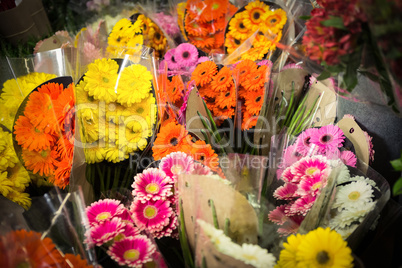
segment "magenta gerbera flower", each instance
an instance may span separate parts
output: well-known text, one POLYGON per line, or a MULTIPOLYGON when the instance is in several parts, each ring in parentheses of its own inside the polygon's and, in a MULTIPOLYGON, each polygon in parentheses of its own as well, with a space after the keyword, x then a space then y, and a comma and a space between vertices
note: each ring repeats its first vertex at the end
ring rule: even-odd
POLYGON ((188 43, 181 43, 175 50, 175 58, 180 67, 189 67, 196 64, 196 63, 198 59, 198 52, 197 48, 193 45, 188 43))
POLYGON ((133 219, 132 218, 131 213, 128 209, 124 207, 123 212, 121 214, 114 216, 119 218, 123 221, 122 222, 127 224, 128 223, 133 223, 133 219))
POLYGON ((180 65, 178 63, 176 58, 175 57, 175 49, 171 49, 167 51, 164 57, 165 60, 167 64, 168 69, 172 70, 176 70, 180 69, 180 65))
POLYGON ((350 151, 342 151, 340 155, 341 160, 344 164, 352 167, 356 167, 357 159, 354 153, 350 151))
POLYGON ((301 180, 298 186, 298 191, 297 189, 296 193, 303 197, 304 196, 308 195, 315 196, 321 191, 321 189, 325 187, 327 182, 327 176, 324 175, 320 173, 317 173, 313 176, 305 177, 305 178, 301 180))
POLYGON ((173 214, 173 210, 170 206, 171 203, 168 201, 160 200, 154 201, 150 200, 143 203, 138 198, 131 204, 131 209, 133 216, 134 222, 139 229, 142 230, 146 229, 152 233, 155 232, 160 231, 169 224, 169 217, 173 214))
POLYGON ((343 142, 345 138, 342 131, 338 126, 332 125, 328 125, 324 126, 319 129, 317 134, 311 137, 311 142, 318 146, 318 151, 323 154, 336 150, 341 147, 343 142))
POLYGON ((278 229, 278 233, 282 236, 286 236, 292 234, 297 233, 298 229, 299 229, 300 225, 304 219, 304 216, 300 215, 296 215, 294 216, 288 217, 287 221, 283 224, 281 228, 278 229))
MULTIPOLYGON (((294 176, 292 182, 298 182, 305 178, 306 178, 318 175, 323 177, 327 177, 331 171, 331 167, 327 162, 327 158, 323 156, 314 156, 312 157, 305 157, 300 160, 294 164, 290 168, 291 172, 294 176)), ((284 174, 287 171, 285 170, 284 174)))
POLYGON ((210 168, 200 163, 195 161, 194 164, 194 169, 192 173, 190 174, 203 175, 211 175, 213 174, 210 168))
POLYGON ((301 159, 304 155, 301 154, 298 150, 298 148, 296 144, 289 146, 283 150, 283 158, 281 163, 281 167, 284 168, 285 168, 291 165, 301 159))
POLYGON ((159 167, 162 171, 166 173, 166 175, 174 179, 174 181, 177 181, 177 176, 181 173, 187 174, 191 174, 194 170, 194 159, 186 154, 182 152, 174 152, 170 154, 161 159, 161 161, 159 167))
POLYGON ((303 156, 313 155, 312 154, 315 146, 312 143, 312 137, 317 137, 318 133, 318 129, 316 128, 309 128, 302 132, 298 137, 295 143, 297 150, 297 152, 303 156))
POLYGON ((279 225, 281 225, 285 223, 288 217, 287 216, 285 212, 286 208, 290 206, 286 204, 287 205, 282 205, 277 207, 273 210, 270 212, 268 216, 269 220, 279 225))
POLYGON ((107 252, 110 257, 117 262, 120 266, 137 267, 143 267, 143 264, 152 261, 151 255, 156 251, 156 246, 152 244, 150 239, 143 235, 139 235, 135 237, 129 237, 115 243, 111 246, 107 252))
POLYGON ((90 225, 93 226, 100 224, 105 221, 107 221, 113 218, 114 216, 119 215, 124 212, 124 207, 118 200, 110 199, 104 199, 93 203, 89 206, 86 208, 86 212, 90 225))
POLYGON ((296 194, 297 188, 298 190, 298 185, 293 183, 285 183, 284 185, 277 188, 273 194, 275 198, 283 200, 288 200, 295 199, 293 198, 300 196, 296 194))
POLYGON ((168 197, 173 194, 172 190, 173 182, 171 178, 165 174, 162 170, 155 168, 147 168, 144 172, 139 174, 134 177, 134 181, 132 185, 133 189, 132 193, 135 198, 140 201, 144 202, 148 200, 164 200, 168 197))
POLYGON ((141 231, 136 227, 135 228, 134 223, 126 223, 124 229, 124 231, 121 231, 119 234, 114 237, 114 241, 120 241, 125 238, 130 237, 136 236, 140 234, 141 231))
POLYGON ((305 216, 309 211, 313 205, 317 197, 318 196, 307 195, 298 199, 292 204, 289 206, 285 212, 289 215, 294 215, 299 214, 305 216))
POLYGON ((95 243, 98 247, 109 241, 115 237, 120 233, 124 231, 125 225, 121 220, 120 218, 113 218, 113 219, 106 221, 102 223, 92 227, 88 230, 87 237, 87 241, 95 243))
POLYGON ((282 172, 280 179, 288 183, 296 183, 301 179, 298 177, 295 178, 295 176, 292 172, 292 166, 291 166, 287 168, 282 172))
POLYGON ((169 219, 169 224, 164 227, 161 231, 158 231, 151 234, 156 238, 169 237, 174 237, 174 238, 178 237, 178 218, 176 213, 172 213, 172 214, 169 219))

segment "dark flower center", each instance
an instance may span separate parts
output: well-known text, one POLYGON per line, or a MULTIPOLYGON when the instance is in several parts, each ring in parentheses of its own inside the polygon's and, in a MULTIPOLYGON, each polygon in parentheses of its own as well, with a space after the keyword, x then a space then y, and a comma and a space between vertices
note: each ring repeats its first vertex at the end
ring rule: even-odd
POLYGON ((178 139, 176 137, 172 137, 174 138, 171 138, 169 142, 172 146, 176 146, 178 143, 178 139))
POLYGON ((311 145, 310 144, 310 138, 312 137, 308 137, 304 139, 304 144, 307 146, 311 145))
POLYGON ((258 96, 255 101, 258 102, 261 100, 261 96, 258 96))
POLYGON ((271 19, 270 23, 271 22, 273 24, 277 22, 277 19, 271 19))
POLYGON ((317 262, 322 265, 327 264, 330 259, 330 258, 327 252, 325 251, 321 251, 317 253, 316 258, 317 262))
POLYGON ((234 39, 235 44, 240 45, 240 40, 236 39, 234 39))
POLYGON ((122 41, 121 40, 121 38, 119 37, 115 40, 118 42, 122 41))
POLYGON ((225 97, 228 97, 230 94, 230 92, 227 92, 225 95, 225 97))
POLYGON ((123 26, 122 28, 121 26, 120 31, 123 30, 123 26))
POLYGON ((201 160, 199 161, 204 161, 205 160, 205 156, 203 155, 201 155, 199 159, 201 160))
POLYGON ((182 55, 183 58, 187 59, 190 55, 191 54, 187 51, 185 51, 182 55))
POLYGON ((161 34, 159 33, 155 33, 155 36, 156 40, 162 39, 161 38, 161 34))
POLYGON ((260 18, 260 13, 259 12, 255 12, 253 15, 253 17, 256 21, 257 20, 260 18))
POLYGON ((243 23, 242 22, 239 24, 239 28, 240 28, 244 29, 245 27, 243 23))
POLYGON ((325 134, 327 135, 323 135, 321 138, 321 140, 323 143, 327 143, 331 141, 332 139, 332 135, 331 135, 325 134))
POLYGON ((204 71, 200 74, 203 75, 207 74, 206 73, 206 71, 204 71))
POLYGON ((224 76, 220 78, 219 81, 221 82, 225 80, 227 78, 224 76))
POLYGON ((172 91, 175 92, 176 88, 175 86, 172 91))

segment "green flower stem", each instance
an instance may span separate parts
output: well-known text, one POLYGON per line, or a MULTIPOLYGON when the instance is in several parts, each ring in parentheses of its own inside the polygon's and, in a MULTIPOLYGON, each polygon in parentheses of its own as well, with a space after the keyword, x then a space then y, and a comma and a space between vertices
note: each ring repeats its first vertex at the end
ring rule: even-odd
POLYGON ((180 219, 179 217, 180 227, 180 233, 179 238, 183 253, 186 266, 190 267, 191 268, 195 267, 194 264, 191 253, 188 243, 187 238, 185 227, 184 210, 183 212, 182 202, 183 202, 181 198, 180 197, 179 203, 180 219))
POLYGON ((224 233, 227 237, 229 233, 230 221, 227 217, 225 220, 224 231, 224 233))
POLYGON ((104 192, 105 188, 104 181, 104 174, 100 168, 99 163, 94 164, 96 165, 96 168, 98 172, 100 180, 100 191, 103 192, 104 192))
POLYGON ((111 176, 111 167, 108 166, 107 168, 107 172, 106 185, 106 190, 110 190, 111 176))
MULTIPOLYGON (((200 119, 204 126, 210 133, 213 137, 215 141, 218 141, 218 144, 221 140, 221 138, 218 132, 217 131, 215 132, 209 125, 200 113, 197 111, 198 116, 199 114, 200 119)), ((225 156, 226 153, 222 146, 219 146, 219 148, 225 156)))
POLYGON ((292 86, 291 97, 290 99, 288 108, 285 114, 285 120, 283 121, 282 128, 284 125, 288 125, 286 123, 290 122, 289 121, 289 118, 291 114, 291 110, 293 110, 293 106, 295 91, 295 84, 293 80, 292 82, 292 86))
POLYGON ((214 223, 214 227, 217 229, 219 229, 219 225, 217 217, 216 209, 214 203, 214 202, 211 198, 209 201, 210 208, 211 206, 213 221, 214 223))
POLYGON ((309 122, 309 120, 307 120, 313 116, 314 116, 314 112, 313 114, 312 112, 316 105, 320 96, 317 96, 316 100, 315 101, 306 114, 303 118, 299 123, 299 124, 296 128, 295 132, 293 133, 297 134, 300 133, 303 129, 302 130, 302 126, 309 122))
POLYGON ((113 184, 112 189, 117 189, 117 188, 119 184, 121 169, 120 165, 119 167, 116 167, 115 170, 113 184))
POLYGON ((203 135, 207 144, 210 144, 209 136, 207 134, 202 128, 200 131, 203 135))

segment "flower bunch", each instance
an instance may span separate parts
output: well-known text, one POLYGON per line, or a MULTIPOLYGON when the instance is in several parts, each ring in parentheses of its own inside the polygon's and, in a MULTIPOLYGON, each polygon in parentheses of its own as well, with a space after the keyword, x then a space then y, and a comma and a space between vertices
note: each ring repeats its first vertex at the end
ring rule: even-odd
POLYGON ((102 30, 106 29, 106 22, 102 19, 97 25, 95 30, 90 26, 83 28, 76 34, 75 39, 74 46, 79 49, 82 53, 82 60, 85 66, 86 65, 92 62, 97 59, 101 58, 102 54, 101 33, 102 30))
POLYGON ((75 122, 75 110, 74 87, 72 83, 66 88, 61 84, 53 82, 43 84, 30 94, 21 115, 16 119, 14 127, 15 140, 22 150, 21 155, 24 166, 35 174, 46 177, 48 181, 61 188, 65 188, 69 183, 73 157, 75 122))
POLYGON ((228 29, 225 35, 225 43, 224 43, 227 53, 232 53, 237 49, 249 38, 255 34, 251 48, 241 55, 241 59, 249 59, 254 61, 263 59, 270 51, 274 51, 276 48, 276 43, 280 41, 282 37, 282 30, 287 20, 286 12, 280 8, 271 7, 265 3, 257 0, 249 3, 231 18, 228 24, 228 29))
POLYGON ((347 245, 347 244, 337 232, 329 229, 329 228, 324 229, 320 227, 318 229, 311 231, 305 235, 298 234, 289 236, 283 245, 284 249, 280 253, 279 259, 275 268, 288 267, 353 267, 353 262, 352 251, 347 245))
POLYGON ((127 19, 123 18, 116 23, 108 37, 108 44, 107 51, 114 57, 119 57, 125 54, 133 55, 141 51, 144 42, 144 38, 142 30, 144 21, 138 18, 134 23, 127 19))
POLYGON ((0 193, 5 197, 27 209, 31 206, 31 200, 28 193, 25 193, 25 190, 31 181, 29 174, 19 161, 13 146, 12 135, 11 133, 4 131, 0 127, 0 154, 1 158, 0 163, 0 193))
POLYGON ((278 229, 278 232, 285 235, 297 232, 300 225, 306 215, 310 210, 320 193, 322 189, 326 186, 328 177, 332 171, 332 167, 326 157, 322 156, 315 156, 311 157, 305 157, 295 163, 286 169, 282 174, 281 179, 285 184, 276 189, 273 195, 276 199, 289 201, 287 203, 279 206, 268 214, 269 220, 283 227, 278 229))
POLYGON ((107 248, 107 254, 120 265, 125 265, 129 267, 140 267, 144 264, 151 262, 156 251, 156 247, 146 235, 142 234, 140 230, 133 221, 133 213, 117 200, 111 199, 104 199, 93 203, 85 209, 89 223, 89 228, 86 234, 86 243, 90 245, 94 244, 98 246, 102 246, 107 248))
MULTIPOLYGON (((216 228, 210 224, 198 218, 197 223, 202 231, 205 235, 210 241, 215 249, 222 253, 226 255, 242 262, 253 267, 259 268, 263 268, 274 267, 276 259, 272 253, 268 253, 268 251, 256 245, 244 243, 240 245, 233 242, 230 237, 226 236, 222 230, 216 228)), ((203 238, 200 235, 198 238, 199 239, 203 238)), ((203 240, 203 244, 205 243, 203 240)))
POLYGON ((168 35, 173 37, 179 34, 180 32, 180 30, 177 24, 176 23, 175 19, 173 16, 164 14, 163 12, 159 12, 161 13, 156 13, 154 19, 155 21, 168 35))
POLYGON ((32 72, 26 75, 18 77, 17 79, 10 79, 3 83, 3 87, 1 91, 0 98, 0 105, 2 108, 0 115, 0 124, 4 125, 7 129, 12 130, 16 114, 21 104, 27 95, 34 89, 38 86, 47 81, 56 77, 55 75, 43 73, 32 72))
POLYGON ((222 47, 224 43, 224 30, 226 26, 226 16, 231 17, 238 9, 227 0, 189 0, 186 5, 184 15, 183 13, 183 18, 178 17, 184 21, 184 25, 185 35, 190 43, 202 50, 208 52, 213 49, 218 49, 222 47))
POLYGON ((153 48, 155 51, 155 57, 160 58, 165 54, 167 47, 167 41, 166 37, 163 32, 158 25, 149 18, 143 14, 137 14, 133 16, 132 15, 131 20, 136 23, 139 21, 142 22, 141 28, 144 41, 144 45, 153 48))
POLYGON ((3 267, 72 267, 93 268, 93 265, 89 265, 86 260, 81 258, 81 256, 68 253, 66 254, 61 254, 52 240, 48 237, 42 238, 42 234, 34 231, 27 231, 23 229, 9 232, 0 238, 0 266, 3 267))
POLYGON ((96 163, 105 161, 116 163, 128 158, 130 153, 144 149, 148 143, 147 139, 153 135, 153 126, 156 120, 156 110, 155 99, 152 93, 152 83, 153 77, 146 67, 140 64, 132 64, 123 68, 119 72, 119 65, 114 59, 99 59, 90 64, 83 78, 76 87, 77 105, 77 113, 81 128, 81 136, 83 143, 87 163, 96 163))
POLYGON ((173 121, 162 125, 160 131, 157 135, 152 148, 154 160, 159 160, 173 152, 183 152, 191 155, 193 159, 199 162, 210 169, 215 172, 220 172, 218 155, 215 152, 210 145, 201 140, 193 141, 193 138, 183 126, 173 121))

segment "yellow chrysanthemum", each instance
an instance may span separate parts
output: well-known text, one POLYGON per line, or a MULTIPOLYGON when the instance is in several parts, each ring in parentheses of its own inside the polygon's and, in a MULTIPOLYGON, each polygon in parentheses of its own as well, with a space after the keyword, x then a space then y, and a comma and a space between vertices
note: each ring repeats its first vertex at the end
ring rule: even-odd
POLYGON ((346 242, 342 239, 341 235, 329 228, 324 229, 320 227, 320 228, 309 232, 300 243, 296 255, 297 267, 353 267, 353 259, 351 249, 348 247, 346 242))
POLYGON ((106 160, 109 162, 116 163, 120 162, 128 158, 128 155, 122 150, 118 147, 113 144, 109 144, 109 146, 106 150, 105 159, 106 160))
POLYGON ((131 110, 132 114, 126 118, 125 122, 126 126, 130 128, 136 132, 146 132, 147 137, 150 137, 152 134, 152 126, 155 125, 157 112, 156 101, 153 95, 150 95, 147 99, 133 106, 131 110))
POLYGON ((99 116, 99 115, 96 110, 95 110, 87 108, 86 109, 82 109, 78 111, 78 117, 81 123, 82 141, 86 143, 92 143, 104 137, 105 129, 105 123, 104 116, 99 116))
POLYGON ((117 78, 117 72, 119 67, 115 60, 109 59, 99 59, 94 62, 88 65, 88 71, 85 73, 84 80, 87 83, 84 90, 88 91, 89 95, 93 97, 98 100, 102 100, 108 103, 116 100, 117 96, 116 95, 115 89, 117 78))
POLYGON ((28 193, 21 192, 12 190, 9 193, 6 197, 7 198, 23 207, 26 211, 27 210, 30 208, 32 202, 30 197, 28 193))
POLYGON ((21 192, 23 192, 25 189, 29 184, 31 180, 29 174, 23 166, 19 162, 12 168, 7 169, 8 175, 9 180, 14 183, 14 190, 21 192))
POLYGON ((101 162, 105 159, 106 153, 106 151, 101 144, 93 143, 95 144, 88 144, 84 150, 86 162, 89 164, 97 163, 101 162))
POLYGON ((14 186, 14 183, 8 179, 7 174, 9 173, 5 172, 0 172, 0 192, 3 196, 7 196, 14 186))
POLYGON ((293 268, 297 266, 296 255, 300 243, 304 237, 304 235, 298 234, 294 235, 290 235, 287 239, 287 242, 283 243, 284 248, 280 253, 279 259, 277 264, 274 268, 293 268))
POLYGON ((246 39, 253 33, 250 28, 246 27, 246 26, 243 21, 245 17, 246 12, 240 12, 235 15, 229 22, 229 31, 231 35, 235 38, 240 39, 246 39))
POLYGON ((141 150, 145 149, 145 148, 147 144, 147 137, 148 137, 145 132, 136 132, 134 131, 130 128, 126 127, 125 130, 120 133, 119 138, 117 142, 118 147, 125 153, 127 154, 136 151, 137 149, 141 150))
POLYGON ((149 96, 152 85, 152 75, 150 71, 148 71, 146 67, 139 64, 134 64, 127 67, 122 71, 121 76, 119 80, 119 84, 117 88, 117 101, 124 105, 129 107, 135 103, 137 103, 149 96))
POLYGON ((14 167, 17 162, 18 164, 18 159, 14 150, 12 146, 11 137, 11 133, 9 133, 5 132, 0 129, 0 171, 4 171, 8 168, 10 167, 14 167))

